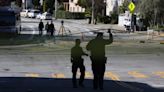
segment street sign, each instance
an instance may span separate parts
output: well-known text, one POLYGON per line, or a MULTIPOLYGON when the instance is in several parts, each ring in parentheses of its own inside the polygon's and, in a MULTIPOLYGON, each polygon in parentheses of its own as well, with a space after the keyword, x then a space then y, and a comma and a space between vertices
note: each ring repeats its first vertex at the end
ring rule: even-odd
POLYGON ((131 3, 128 5, 128 7, 131 13, 133 13, 135 9, 136 6, 135 5, 133 2, 129 2, 131 3))

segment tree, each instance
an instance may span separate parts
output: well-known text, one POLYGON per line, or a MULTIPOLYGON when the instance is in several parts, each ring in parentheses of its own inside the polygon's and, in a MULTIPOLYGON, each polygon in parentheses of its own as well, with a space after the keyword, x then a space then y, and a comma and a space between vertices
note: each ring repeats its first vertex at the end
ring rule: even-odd
POLYGON ((15 0, 15 4, 20 7, 22 6, 22 0, 15 0))
POLYGON ((124 0, 123 4, 119 7, 119 14, 124 13, 126 13, 124 12, 128 10, 128 8, 129 1, 128 0, 124 0))
POLYGON ((102 14, 104 10, 105 12, 105 7, 106 5, 104 1, 105 0, 78 0, 78 3, 77 4, 85 8, 86 9, 87 15, 91 17, 91 14, 93 15, 92 18, 93 16, 96 20, 97 16, 102 15, 104 14, 102 14), (92 3, 94 3, 93 7, 92 8, 92 3), (94 14, 92 14, 93 12, 94 14))
POLYGON ((0 6, 6 6, 10 5, 10 0, 0 0, 0 6))
POLYGON ((32 0, 32 4, 34 5, 34 8, 38 9, 40 5, 40 0, 32 0))
POLYGON ((150 26, 156 26, 163 23, 164 21, 164 17, 163 19, 164 15, 164 5, 163 7, 164 0, 140 0, 138 4, 138 10, 140 14, 141 17, 147 20, 150 26))
POLYGON ((44 0, 43 5, 43 10, 44 12, 49 11, 47 12, 54 13, 52 11, 54 10, 54 6, 55 0, 44 0))

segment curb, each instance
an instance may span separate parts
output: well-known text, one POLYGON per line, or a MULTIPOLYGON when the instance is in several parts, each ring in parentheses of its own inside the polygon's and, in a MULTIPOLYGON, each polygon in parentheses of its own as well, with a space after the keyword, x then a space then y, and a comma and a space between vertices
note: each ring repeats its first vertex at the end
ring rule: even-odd
POLYGON ((18 45, 6 46, 0 46, 0 49, 13 48, 19 48, 28 47, 37 46, 41 46, 43 44, 29 44, 27 45, 18 45))

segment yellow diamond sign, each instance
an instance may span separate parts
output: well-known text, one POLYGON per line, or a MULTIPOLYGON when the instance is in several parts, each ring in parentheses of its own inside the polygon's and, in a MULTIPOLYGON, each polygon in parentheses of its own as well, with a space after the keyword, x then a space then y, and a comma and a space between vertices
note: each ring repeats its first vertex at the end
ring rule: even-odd
POLYGON ((135 10, 135 4, 133 2, 129 2, 131 3, 128 5, 128 7, 131 13, 135 10))

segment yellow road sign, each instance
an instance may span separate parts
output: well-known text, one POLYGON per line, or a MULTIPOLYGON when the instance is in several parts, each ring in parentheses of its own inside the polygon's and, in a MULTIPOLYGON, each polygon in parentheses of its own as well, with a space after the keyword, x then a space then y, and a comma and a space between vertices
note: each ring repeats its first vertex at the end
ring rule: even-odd
POLYGON ((129 6, 128 4, 128 7, 131 13, 133 13, 133 11, 134 11, 136 6, 135 5, 133 2, 130 2, 129 6))

